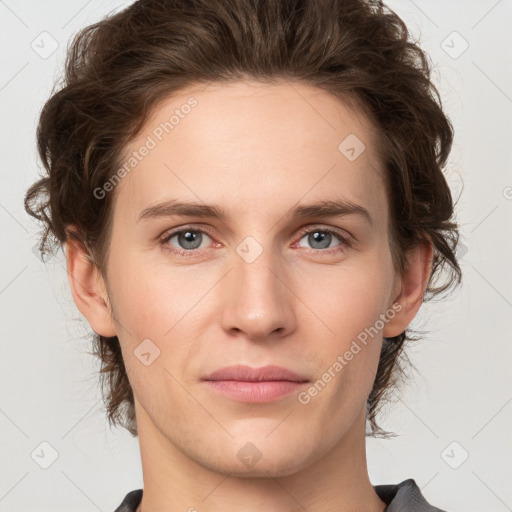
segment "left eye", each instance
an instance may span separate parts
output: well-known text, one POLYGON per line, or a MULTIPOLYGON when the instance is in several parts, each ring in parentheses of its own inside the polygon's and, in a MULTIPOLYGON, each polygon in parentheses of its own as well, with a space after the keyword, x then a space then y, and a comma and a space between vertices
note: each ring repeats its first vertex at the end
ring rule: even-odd
POLYGON ((336 231, 328 229, 313 229, 303 233, 301 240, 306 239, 309 244, 311 245, 313 250, 322 250, 332 248, 331 243, 336 238, 343 243, 337 245, 343 245, 348 244, 348 239, 336 231))

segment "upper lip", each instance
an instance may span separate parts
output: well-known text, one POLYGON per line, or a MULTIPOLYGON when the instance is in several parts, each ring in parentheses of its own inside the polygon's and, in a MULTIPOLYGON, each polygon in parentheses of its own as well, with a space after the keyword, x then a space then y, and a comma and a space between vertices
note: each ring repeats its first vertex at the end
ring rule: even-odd
POLYGON ((306 382, 309 380, 302 377, 296 373, 288 369, 273 365, 269 365, 262 367, 254 368, 244 365, 235 365, 223 368, 203 377, 203 380, 214 381, 232 380, 239 381, 257 382, 262 381, 283 381, 306 382))

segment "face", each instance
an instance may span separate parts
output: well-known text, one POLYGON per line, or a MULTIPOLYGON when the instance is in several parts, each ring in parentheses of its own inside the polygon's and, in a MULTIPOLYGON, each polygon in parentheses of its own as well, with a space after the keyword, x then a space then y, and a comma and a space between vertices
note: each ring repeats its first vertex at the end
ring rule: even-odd
POLYGON ((164 450, 175 451, 207 468, 235 475, 284 475, 294 473, 333 452, 361 422, 377 368, 383 335, 388 327, 385 320, 400 289, 391 258, 388 235, 389 208, 380 163, 373 144, 374 131, 364 117, 321 90, 301 84, 277 83, 263 86, 245 81, 185 90, 161 103, 136 139, 126 149, 126 160, 134 157, 114 191, 113 226, 106 283, 129 378, 134 391, 140 439, 151 434, 164 450), (248 368, 219 371, 240 364, 248 368), (332 208, 307 208, 321 204, 332 208))

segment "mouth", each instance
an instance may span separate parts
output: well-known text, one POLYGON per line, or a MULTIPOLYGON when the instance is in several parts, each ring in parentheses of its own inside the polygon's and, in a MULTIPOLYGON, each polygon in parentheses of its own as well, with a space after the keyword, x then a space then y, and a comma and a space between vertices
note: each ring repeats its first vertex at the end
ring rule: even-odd
POLYGON ((248 403, 266 403, 275 401, 297 391, 305 385, 309 380, 288 369, 271 365, 254 369, 245 365, 234 365, 215 371, 202 379, 211 390, 233 400, 248 403))

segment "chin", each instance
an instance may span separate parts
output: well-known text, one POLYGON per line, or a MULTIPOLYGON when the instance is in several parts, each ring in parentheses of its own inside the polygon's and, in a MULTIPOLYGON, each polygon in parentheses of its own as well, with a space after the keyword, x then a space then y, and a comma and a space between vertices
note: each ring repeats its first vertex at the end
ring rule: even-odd
POLYGON ((234 462, 230 464, 224 459, 219 464, 209 468, 215 471, 232 477, 243 478, 274 478, 288 476, 292 475, 300 471, 308 465, 306 460, 302 459, 298 460, 289 454, 287 456, 262 458, 252 466, 246 466, 238 462, 234 462))
POLYGON ((196 454, 196 462, 214 471, 234 477, 245 478, 261 478, 280 477, 292 475, 309 466, 315 458, 314 454, 320 451, 320 446, 316 451, 313 446, 308 446, 304 439, 297 440, 293 435, 277 436, 273 439, 247 435, 242 439, 230 440, 227 444, 218 443, 215 453, 210 452, 206 459, 204 452, 196 454))

